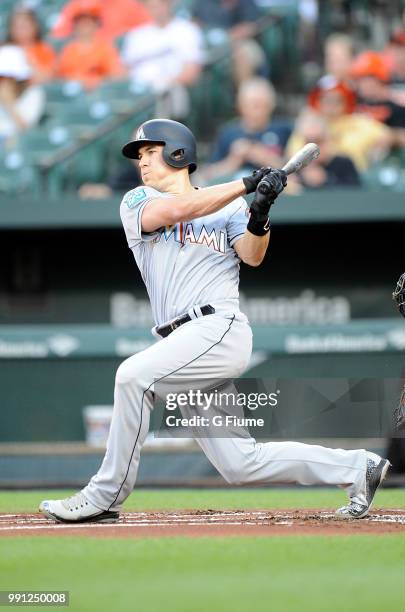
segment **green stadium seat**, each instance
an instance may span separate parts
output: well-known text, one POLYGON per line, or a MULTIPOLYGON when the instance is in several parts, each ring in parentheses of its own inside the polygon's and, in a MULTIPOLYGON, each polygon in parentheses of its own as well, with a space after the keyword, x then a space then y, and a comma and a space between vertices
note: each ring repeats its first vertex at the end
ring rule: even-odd
POLYGON ((43 86, 46 97, 46 102, 45 115, 49 117, 55 116, 57 117, 63 110, 63 109, 72 104, 86 104, 86 94, 79 82, 75 81, 54 80, 44 84, 43 86))
POLYGON ((122 81, 104 81, 95 91, 90 94, 89 99, 94 102, 103 101, 108 103, 114 113, 118 113, 118 114, 131 112, 136 105, 138 97, 149 93, 146 88, 137 86, 129 81, 124 80, 122 81))
POLYGON ((399 155, 390 155, 388 158, 370 167, 367 171, 362 173, 362 181, 367 188, 374 191, 384 191, 405 192, 405 169, 403 164, 399 155))
POLYGON ((84 183, 88 182, 93 183, 105 182, 108 169, 107 165, 108 155, 108 139, 103 138, 94 142, 77 152, 71 161, 68 183, 68 188, 75 189, 84 183))
POLYGON ((34 128, 23 133, 19 137, 19 148, 25 151, 27 157, 35 164, 40 166, 46 164, 47 160, 53 156, 58 151, 74 144, 75 139, 71 131, 65 126, 54 126, 34 128))
POLYGON ((40 189, 40 178, 38 173, 25 156, 23 152, 16 150, 11 151, 0 154, 0 193, 14 195, 29 192, 32 194, 37 195, 40 189))
POLYGON ((42 187, 53 195, 58 195, 63 188, 67 180, 71 163, 70 159, 63 162, 59 162, 55 165, 51 164, 55 159, 55 154, 74 145, 77 141, 72 133, 66 126, 49 124, 42 127, 32 129, 21 134, 19 138, 18 145, 20 151, 24 151, 24 154, 29 163, 33 165, 41 175, 42 179, 42 187))
POLYGON ((102 100, 82 100, 72 104, 67 104, 60 108, 57 119, 55 118, 58 124, 68 125, 71 130, 77 134, 80 139, 85 140, 93 135, 95 129, 100 128, 102 124, 112 119, 114 115, 111 105, 107 102, 102 100))

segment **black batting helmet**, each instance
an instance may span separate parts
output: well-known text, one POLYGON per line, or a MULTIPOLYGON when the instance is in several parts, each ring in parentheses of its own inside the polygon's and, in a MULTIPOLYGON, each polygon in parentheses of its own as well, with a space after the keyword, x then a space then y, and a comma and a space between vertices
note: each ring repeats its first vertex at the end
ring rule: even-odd
POLYGON ((122 152, 124 156, 133 159, 137 159, 139 154, 139 149, 149 143, 161 144, 164 145, 163 152, 163 158, 168 165, 177 168, 183 168, 188 167, 189 174, 195 171, 197 167, 196 142, 193 134, 189 128, 179 122, 167 119, 155 119, 144 122, 138 129, 136 133, 135 140, 128 143, 123 147, 122 152))

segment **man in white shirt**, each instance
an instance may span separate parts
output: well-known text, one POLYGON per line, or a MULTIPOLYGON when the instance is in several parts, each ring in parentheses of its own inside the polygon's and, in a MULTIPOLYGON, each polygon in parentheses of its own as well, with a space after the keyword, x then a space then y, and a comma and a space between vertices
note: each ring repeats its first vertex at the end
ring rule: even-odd
POLYGON ((173 16, 172 11, 174 4, 173 0, 145 0, 145 4, 153 19, 153 23, 137 28, 126 35, 122 51, 122 61, 127 68, 130 77, 136 86, 149 88, 156 92, 167 92, 176 97, 174 113, 177 117, 187 111, 185 104, 184 88, 195 83, 199 78, 204 60, 204 45, 201 31, 195 24, 185 19, 173 16))

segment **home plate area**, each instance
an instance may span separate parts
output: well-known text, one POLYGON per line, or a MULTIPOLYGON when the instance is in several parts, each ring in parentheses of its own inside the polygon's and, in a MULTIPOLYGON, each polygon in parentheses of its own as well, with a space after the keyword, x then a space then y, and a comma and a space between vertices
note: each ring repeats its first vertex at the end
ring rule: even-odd
POLYGON ((355 533, 378 534, 405 532, 405 510, 393 509, 373 510, 370 515, 362 519, 339 519, 329 510, 322 509, 312 510, 245 510, 209 510, 200 510, 157 512, 123 512, 118 522, 110 524, 91 524, 87 523, 73 524, 54 523, 40 514, 0 514, 0 536, 49 535, 74 535, 100 537, 141 537, 186 536, 192 537, 207 536, 263 536, 299 534, 344 535, 355 533))

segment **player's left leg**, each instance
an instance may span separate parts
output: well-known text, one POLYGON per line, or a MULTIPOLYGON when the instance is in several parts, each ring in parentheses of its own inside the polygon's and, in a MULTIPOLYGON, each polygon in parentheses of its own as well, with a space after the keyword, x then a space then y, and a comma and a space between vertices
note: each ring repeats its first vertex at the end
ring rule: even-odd
POLYGON ((389 466, 389 462, 374 454, 362 449, 356 450, 335 449, 295 442, 281 442, 257 443, 251 436, 244 436, 219 438, 214 436, 199 438, 197 441, 208 458, 227 481, 232 484, 256 483, 270 484, 333 485, 345 488, 350 501, 348 505, 338 511, 339 515, 345 518, 360 518, 366 515, 371 505, 376 489, 384 478, 389 466))

